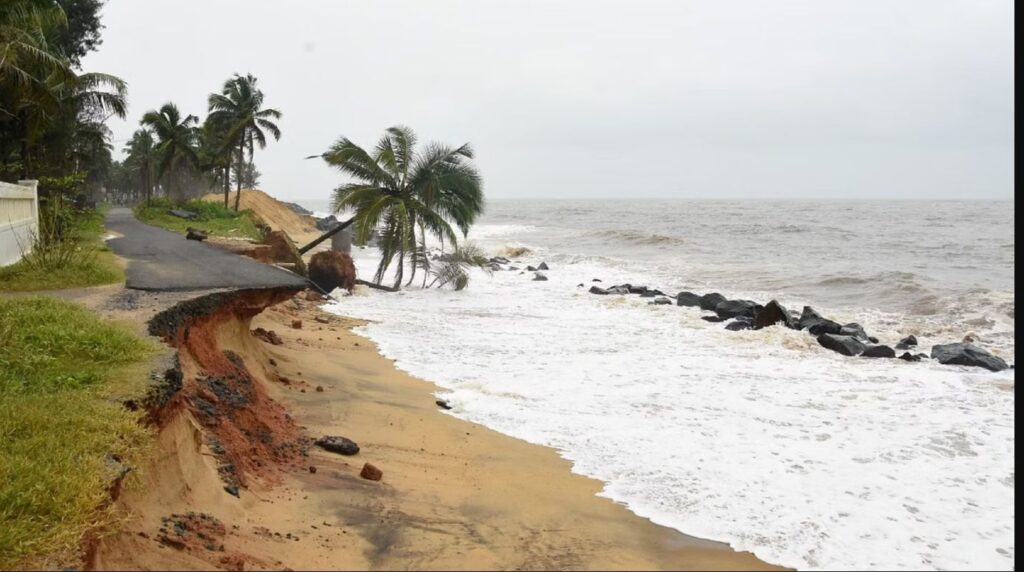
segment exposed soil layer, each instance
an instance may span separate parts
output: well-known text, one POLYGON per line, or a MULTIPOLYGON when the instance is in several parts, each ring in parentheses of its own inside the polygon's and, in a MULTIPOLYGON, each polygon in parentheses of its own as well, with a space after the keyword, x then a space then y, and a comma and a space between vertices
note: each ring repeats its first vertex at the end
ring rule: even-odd
POLYGON ((150 333, 163 339, 178 350, 179 367, 166 373, 164 383, 149 402, 152 420, 161 425, 186 407, 205 429, 209 446, 220 462, 218 471, 225 483, 225 490, 237 496, 239 486, 245 487, 253 476, 272 479, 276 469, 296 464, 305 457, 308 446, 301 431, 283 407, 268 396, 261 382, 262 364, 255 364, 252 372, 238 352, 222 348, 225 338, 246 348, 244 354, 256 362, 261 354, 259 346, 250 341, 249 326, 251 318, 268 307, 294 296, 296 289, 267 289, 215 293, 179 303, 154 317, 149 324, 150 333))

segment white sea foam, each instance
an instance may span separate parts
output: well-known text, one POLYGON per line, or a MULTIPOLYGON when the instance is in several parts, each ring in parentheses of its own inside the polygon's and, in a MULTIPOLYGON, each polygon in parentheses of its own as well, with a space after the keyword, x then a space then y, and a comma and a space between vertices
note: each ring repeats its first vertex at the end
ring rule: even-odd
MULTIPOLYGON (((1011 569, 1014 564, 1014 375, 925 363, 847 358, 821 348, 805 333, 776 328, 754 332, 731 332, 701 320, 696 309, 651 305, 639 297, 596 296, 585 293, 594 276, 609 282, 649 283, 658 266, 641 275, 634 265, 604 265, 598 257, 579 257, 554 264, 546 282, 533 282, 530 273, 475 274, 467 291, 409 290, 394 294, 362 292, 330 307, 331 311, 373 320, 360 330, 400 367, 445 388, 455 415, 532 442, 553 447, 573 462, 574 470, 607 483, 602 494, 627 505, 634 512, 691 535, 727 542, 771 562, 806 569, 1011 569)), ((876 333, 897 334, 899 318, 883 312, 847 312, 842 319, 858 319, 876 333)), ((357 258, 357 267, 371 268, 376 261, 357 258)), ((505 234, 484 232, 499 242, 505 234)))
MULTIPOLYGON (((533 254, 516 265, 550 263, 549 282, 533 282, 531 273, 476 274, 468 291, 363 292, 336 305, 337 312, 377 320, 362 329, 400 366, 449 390, 454 414, 556 449, 574 462, 574 470, 606 482, 603 494, 656 521, 693 535, 725 541, 775 563, 810 569, 903 568, 1011 569, 1014 564, 1014 371, 994 373, 936 364, 848 358, 824 350, 807 334, 779 328, 734 333, 700 320, 695 309, 647 305, 645 298, 586 295, 591 278, 708 292, 763 301, 775 297, 795 310, 808 303, 841 322, 856 321, 888 343, 915 333, 925 353, 932 344, 958 341, 967 334, 1012 363, 1015 352, 1013 204, 973 203, 654 202, 522 201, 496 204, 469 237, 495 253, 510 245, 527 246, 533 254)), ((359 268, 373 268, 377 260, 356 260, 359 268)))

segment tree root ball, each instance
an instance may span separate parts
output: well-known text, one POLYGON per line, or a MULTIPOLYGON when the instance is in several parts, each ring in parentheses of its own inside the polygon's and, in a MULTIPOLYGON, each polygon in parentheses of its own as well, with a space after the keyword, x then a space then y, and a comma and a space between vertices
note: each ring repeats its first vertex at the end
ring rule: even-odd
POLYGON ((309 265, 309 279, 323 291, 329 293, 338 288, 342 288, 350 292, 354 288, 356 277, 356 270, 352 258, 348 254, 332 251, 325 251, 314 254, 309 265))

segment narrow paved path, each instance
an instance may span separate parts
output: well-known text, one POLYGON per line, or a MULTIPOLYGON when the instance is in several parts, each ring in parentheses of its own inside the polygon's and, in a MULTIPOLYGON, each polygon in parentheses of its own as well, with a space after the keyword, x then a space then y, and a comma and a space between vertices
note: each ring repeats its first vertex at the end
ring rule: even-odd
POLYGON ((179 291, 224 288, 242 288, 305 287, 305 279, 287 271, 214 248, 172 232, 139 222, 128 208, 113 208, 107 214, 105 227, 123 236, 107 241, 114 252, 128 260, 126 287, 139 290, 160 291, 179 291))

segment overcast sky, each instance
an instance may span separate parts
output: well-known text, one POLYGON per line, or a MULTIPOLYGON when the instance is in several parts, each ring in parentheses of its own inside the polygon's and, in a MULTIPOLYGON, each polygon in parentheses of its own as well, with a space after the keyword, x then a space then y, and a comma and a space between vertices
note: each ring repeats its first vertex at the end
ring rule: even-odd
POLYGON ((256 155, 264 190, 284 199, 325 199, 344 178, 317 160, 302 160, 344 135, 369 148, 386 127, 400 123, 413 127, 424 140, 474 144, 488 198, 666 197, 839 198, 1014 198, 1013 7, 1012 1, 866 0, 648 1, 522 1, 109 0, 103 14, 104 44, 83 63, 87 70, 114 73, 130 82, 130 120, 112 124, 119 149, 135 128, 142 113, 171 100, 188 113, 205 116, 207 96, 235 72, 257 75, 268 105, 283 111, 282 139, 256 155))

